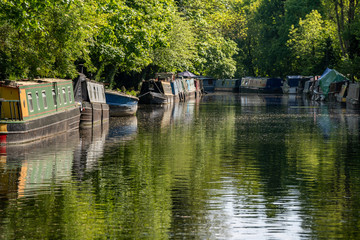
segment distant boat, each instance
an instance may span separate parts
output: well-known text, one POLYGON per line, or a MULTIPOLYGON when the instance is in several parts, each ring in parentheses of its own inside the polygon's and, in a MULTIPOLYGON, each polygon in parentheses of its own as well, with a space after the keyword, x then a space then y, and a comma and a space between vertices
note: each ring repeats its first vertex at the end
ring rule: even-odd
POLYGON ((74 97, 72 82, 71 80, 57 79, 37 79, 34 81, 8 81, 0 82, 0 144, 13 143, 25 143, 56 135, 60 133, 78 129, 79 125, 80 113, 78 104, 75 102, 74 97))
POLYGON ((89 80, 84 74, 80 73, 78 78, 74 82, 74 88, 75 100, 81 104, 80 128, 90 128, 94 126, 103 124, 108 123, 109 119, 109 107, 106 103, 105 96, 105 92, 104 85, 101 83, 89 80))
POLYGON ((206 92, 214 92, 216 84, 216 79, 207 77, 199 77, 198 79, 202 80, 203 84, 203 90, 206 92))
POLYGON ((152 104, 167 104, 172 103, 180 100, 179 94, 175 94, 174 90, 175 91, 180 91, 179 88, 174 89, 174 87, 178 87, 175 81, 175 77, 174 73, 168 72, 164 72, 155 74, 155 79, 151 79, 146 81, 143 81, 139 96, 139 103, 152 104))
POLYGON ((172 103, 174 100, 174 95, 172 92, 172 90, 170 82, 158 81, 153 79, 149 79, 151 80, 144 81, 141 88, 140 93, 138 97, 139 99, 139 103, 150 104, 165 104, 172 103))
POLYGON ((105 91, 106 103, 109 105, 110 109, 110 116, 113 117, 119 117, 133 115, 137 112, 139 98, 120 92, 111 90, 107 90, 105 91))
POLYGON ((243 77, 241 81, 240 90, 240 92, 245 93, 249 93, 253 92, 260 93, 282 93, 283 80, 279 78, 275 78, 255 77, 243 77))
MULTIPOLYGON (((294 94, 302 94, 304 90, 306 86, 307 88, 309 87, 304 84, 312 78, 314 77, 304 76, 287 76, 285 81, 282 87, 283 91, 283 93, 294 94)), ((305 92, 307 91, 306 89, 305 92)))
POLYGON ((215 84, 214 90, 217 91, 223 91, 234 92, 238 92, 239 90, 240 80, 236 79, 220 79, 216 81, 215 84))
POLYGON ((145 81, 143 81, 139 96, 139 103, 154 104, 167 104, 175 102, 184 101, 193 98, 200 98, 202 94, 203 90, 202 80, 199 80, 191 78, 185 78, 181 77, 175 78, 175 74, 170 72, 164 72, 162 73, 156 73, 155 75, 156 79, 152 79, 145 81))
POLYGON ((360 105, 360 84, 358 83, 350 83, 348 89, 348 93, 346 99, 346 106, 350 108, 351 109, 359 109, 360 105))

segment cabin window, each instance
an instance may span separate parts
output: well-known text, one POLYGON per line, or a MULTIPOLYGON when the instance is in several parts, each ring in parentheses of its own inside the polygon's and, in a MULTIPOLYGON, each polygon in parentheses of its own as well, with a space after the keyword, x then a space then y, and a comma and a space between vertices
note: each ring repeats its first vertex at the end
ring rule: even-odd
POLYGON ((29 111, 32 112, 34 111, 33 107, 32 94, 30 93, 28 93, 27 97, 28 95, 28 99, 29 111))
POLYGON ((66 97, 66 93, 65 88, 62 88, 63 100, 65 105, 67 102, 66 97))
POLYGON ((60 91, 60 88, 58 88, 59 104, 60 104, 61 106, 62 102, 60 91))
POLYGON ((52 89, 52 93, 54 105, 55 107, 57 104, 57 102, 55 89, 52 89))
POLYGON ((36 93, 36 98, 37 106, 38 110, 40 110, 39 97, 39 95, 37 91, 36 93))
POLYGON ((44 91, 42 91, 43 104, 45 109, 47 109, 48 106, 47 105, 46 92, 44 91))
POLYGON ((95 86, 93 88, 94 100, 97 100, 97 92, 95 86))
POLYGON ((68 93, 69 101, 71 104, 72 100, 72 96, 70 87, 68 87, 68 93))

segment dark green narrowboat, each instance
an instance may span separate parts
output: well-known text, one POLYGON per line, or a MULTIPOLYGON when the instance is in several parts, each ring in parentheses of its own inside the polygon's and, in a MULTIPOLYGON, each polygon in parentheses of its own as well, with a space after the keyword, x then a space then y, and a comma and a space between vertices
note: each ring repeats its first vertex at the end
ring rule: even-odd
POLYGON ((79 125, 80 113, 78 104, 74 100, 74 96, 72 82, 71 80, 53 79, 37 79, 33 81, 4 81, 0 82, 0 144, 11 143, 23 143, 45 138, 63 132, 78 129, 79 125))

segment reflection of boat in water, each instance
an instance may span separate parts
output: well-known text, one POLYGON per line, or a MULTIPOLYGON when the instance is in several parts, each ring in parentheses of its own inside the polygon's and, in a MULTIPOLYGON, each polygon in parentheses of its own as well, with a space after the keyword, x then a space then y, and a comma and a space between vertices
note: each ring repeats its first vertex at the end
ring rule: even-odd
POLYGON ((147 126, 163 128, 172 124, 176 122, 188 123, 192 122, 195 110, 199 103, 200 102, 195 100, 197 99, 193 99, 185 102, 180 102, 173 104, 160 107, 155 105, 143 107, 140 108, 137 115, 141 124, 141 126, 147 128, 147 126))
POLYGON ((105 95, 106 97, 106 101, 110 108, 110 116, 113 117, 119 117, 133 115, 136 113, 138 107, 138 103, 139 99, 137 97, 133 96, 123 93, 115 91, 112 91, 106 90, 105 95))
POLYGON ((150 105, 144 106, 140 108, 137 115, 140 121, 139 122, 144 125, 151 125, 156 127, 161 126, 163 126, 168 125, 164 123, 168 122, 169 123, 170 122, 165 119, 169 119, 169 114, 171 114, 173 107, 178 104, 172 104, 170 105, 160 106, 154 105, 150 105))
POLYGON ((79 109, 74 100, 73 88, 71 80, 50 79, 38 79, 35 81, 7 81, 0 83, 0 110, 1 114, 0 119, 0 143, 21 143, 28 142, 55 135, 64 132, 78 129, 79 125, 79 120, 80 114, 79 109))
POLYGON ((93 128, 81 129, 80 132, 80 140, 77 148, 74 153, 73 169, 74 174, 78 179, 82 179, 85 173, 92 170, 96 165, 98 161, 103 155, 104 148, 105 142, 106 137, 109 131, 109 122, 104 124, 95 126, 93 128))
POLYGON ((107 137, 107 141, 110 142, 115 142, 123 140, 128 140, 132 138, 137 132, 138 121, 136 116, 125 116, 127 117, 117 118, 111 118, 110 124, 109 127, 109 133, 107 137))
POLYGON ((10 198, 14 198, 36 194, 50 187, 62 182, 71 180, 73 159, 74 157, 73 153, 79 141, 79 131, 70 131, 72 132, 63 133, 56 136, 25 144, 10 145, 2 146, 1 149, 0 176, 0 197, 10 198))

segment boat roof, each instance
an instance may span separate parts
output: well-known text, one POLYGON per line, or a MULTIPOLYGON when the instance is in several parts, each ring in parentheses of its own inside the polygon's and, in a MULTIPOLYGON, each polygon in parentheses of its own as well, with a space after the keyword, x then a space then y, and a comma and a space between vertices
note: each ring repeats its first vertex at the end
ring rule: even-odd
POLYGON ((70 79, 66 79, 48 78, 41 78, 37 79, 31 80, 26 80, 10 81, 6 81, 2 82, 2 85, 6 85, 15 87, 16 86, 27 86, 36 84, 47 83, 60 82, 71 81, 70 79))
POLYGON ((123 93, 125 92, 120 92, 115 90, 105 89, 105 94, 108 93, 119 95, 135 99, 139 99, 137 97, 129 94, 123 93))

